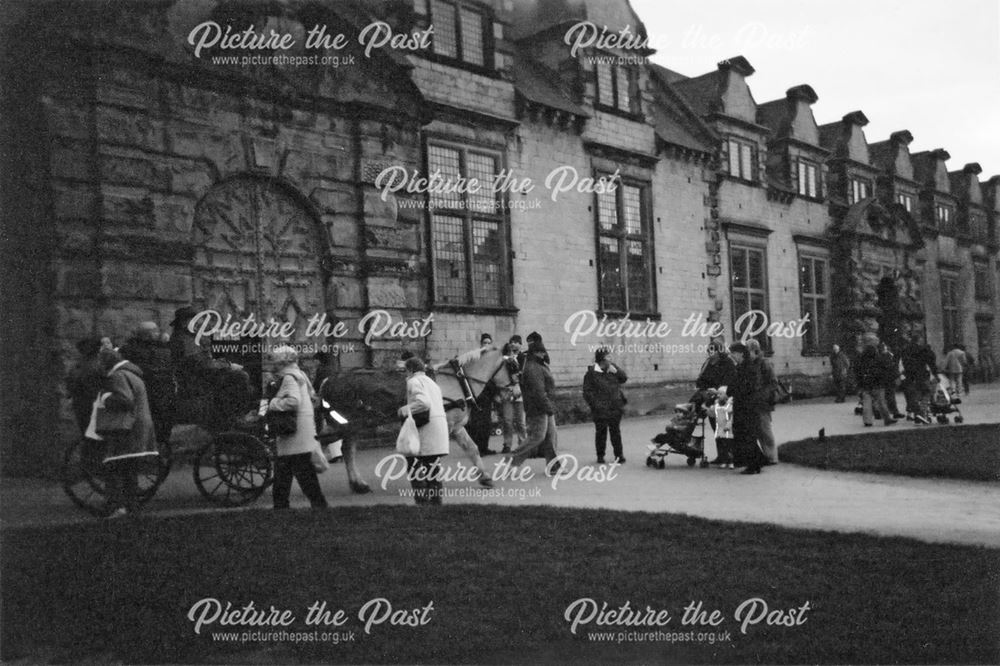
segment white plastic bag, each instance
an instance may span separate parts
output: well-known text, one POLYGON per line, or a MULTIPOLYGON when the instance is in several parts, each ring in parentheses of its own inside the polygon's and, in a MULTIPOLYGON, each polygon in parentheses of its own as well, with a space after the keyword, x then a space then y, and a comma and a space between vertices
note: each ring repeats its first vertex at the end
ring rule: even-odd
POLYGON ((412 415, 408 414, 400 430, 396 443, 396 452, 406 456, 415 456, 419 455, 420 449, 420 442, 418 429, 412 415))
POLYGON ((87 428, 84 435, 87 438, 92 440, 103 441, 104 438, 97 433, 96 429, 97 417, 97 413, 99 409, 103 409, 106 398, 112 394, 108 392, 103 393, 99 393, 92 406, 91 417, 87 428))
POLYGON ((319 443, 310 451, 311 457, 311 462, 317 474, 321 474, 329 469, 330 465, 319 443))

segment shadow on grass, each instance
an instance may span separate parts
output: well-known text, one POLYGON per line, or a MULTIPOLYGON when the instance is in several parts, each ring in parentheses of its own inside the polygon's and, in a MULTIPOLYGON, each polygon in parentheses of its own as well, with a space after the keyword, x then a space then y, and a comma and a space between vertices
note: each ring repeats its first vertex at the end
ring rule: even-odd
POLYGON ((955 479, 996 482, 1000 481, 1000 424, 982 425, 905 427, 906 429, 829 437, 823 442, 813 438, 788 443, 781 446, 779 453, 781 461, 824 469, 901 475, 919 477, 939 477, 955 479))
POLYGON ((2 659, 50 660, 63 663, 89 659, 132 662, 413 663, 754 663, 994 663, 999 656, 998 551, 984 548, 925 544, 910 540, 718 522, 680 516, 539 507, 373 507, 291 512, 250 511, 158 519, 149 517, 62 527, 4 530, 2 659), (293 611, 295 621, 284 630, 307 635, 306 608, 318 601, 346 612, 345 625, 320 630, 354 633, 346 642, 221 641, 215 632, 275 631, 272 627, 206 625, 197 636, 186 614, 203 598, 293 611), (658 627, 584 625, 573 636, 563 614, 572 602, 589 597, 612 608, 663 609, 673 616, 657 641, 630 637, 619 643, 620 632, 654 632, 658 627), (376 625, 366 635, 357 612, 366 602, 381 597, 409 614, 434 602, 424 627, 376 625), (740 603, 759 596, 773 612, 811 606, 800 626, 751 625, 743 635, 733 613, 740 603), (682 626, 681 613, 693 601, 722 612, 719 627, 682 626), (613 631, 611 645, 586 634, 603 629, 613 631))

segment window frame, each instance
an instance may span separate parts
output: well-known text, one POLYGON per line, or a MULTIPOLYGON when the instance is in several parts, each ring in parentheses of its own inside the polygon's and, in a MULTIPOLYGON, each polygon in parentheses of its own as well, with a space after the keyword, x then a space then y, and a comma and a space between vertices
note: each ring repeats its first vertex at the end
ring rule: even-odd
MULTIPOLYGON (((821 200, 823 195, 821 182, 821 171, 819 162, 800 156, 795 156, 793 159, 796 165, 796 177, 795 190, 798 196, 814 200, 821 200), (809 193, 807 187, 805 193, 802 189, 804 174, 808 174, 811 168, 814 177, 812 182, 814 193, 809 193)), ((804 184, 808 186, 810 184, 807 178, 804 184)))
POLYGON ((895 202, 903 206, 908 213, 913 213, 913 205, 915 201, 914 195, 908 192, 897 192, 895 196, 895 202))
POLYGON ((800 251, 798 258, 800 309, 801 315, 810 314, 810 323, 802 340, 802 356, 809 356, 825 355, 830 345, 830 257, 814 252, 800 251), (802 287, 802 272, 804 263, 811 263, 811 279, 814 291, 805 292, 802 287), (815 272, 817 264, 822 264, 824 292, 815 291, 815 272), (820 300, 824 304, 824 316, 821 320, 817 315, 817 305, 820 300), (807 308, 807 302, 812 306, 807 308))
POLYGON ((959 278, 957 274, 941 275, 940 282, 942 321, 942 331, 944 348, 948 349, 954 344, 962 342, 961 309, 958 290, 959 278), (950 297, 946 302, 946 293, 950 297))
POLYGON ((953 224, 955 212, 954 206, 941 202, 934 202, 934 219, 935 225, 939 231, 948 232, 954 228, 953 224))
POLYGON ((454 23, 455 56, 437 52, 433 34, 431 49, 421 52, 422 56, 442 63, 494 77, 499 76, 496 67, 496 52, 493 31, 494 16, 491 10, 486 7, 457 0, 425 0, 427 25, 435 25, 434 10, 435 3, 450 5, 455 10, 454 23), (462 20, 463 12, 475 14, 480 17, 481 37, 483 65, 465 59, 463 39, 463 25, 462 20))
MULTIPOLYGON (((763 311, 770 319, 770 304, 768 254, 766 244, 738 238, 729 240, 729 265, 730 307, 731 323, 734 341, 737 339, 736 322, 744 313, 737 314, 735 305, 737 292, 745 293, 748 307, 752 305, 752 297, 760 294, 763 298, 763 311), (763 289, 757 289, 749 286, 750 282, 750 253, 761 253, 762 278, 763 289), (746 287, 737 287, 734 268, 734 259, 737 251, 746 252, 746 287)), ((760 343, 763 352, 768 355, 773 355, 773 346, 766 330, 755 337, 760 343)), ((749 307, 751 311, 757 308, 749 307)))
POLYGON ((750 183, 756 183, 758 179, 757 153, 758 147, 756 143, 741 136, 729 135, 726 139, 726 155, 727 159, 726 174, 731 178, 750 183), (743 148, 749 149, 749 175, 743 174, 743 148), (737 160, 736 164, 738 173, 733 174, 733 150, 734 144, 737 148, 737 160))
POLYGON ((972 264, 973 270, 973 282, 974 298, 977 302, 988 303, 992 300, 992 296, 991 274, 988 263, 973 260, 972 264))
POLYGON ((598 61, 597 58, 616 58, 615 54, 597 51, 593 57, 593 76, 595 87, 594 106, 601 110, 620 115, 636 118, 642 118, 641 99, 639 92, 639 70, 633 66, 615 64, 598 61), (608 104, 601 100, 602 95, 601 78, 599 70, 602 66, 609 68, 611 77, 611 90, 612 104, 608 104), (628 88, 629 108, 625 109, 620 107, 621 97, 620 93, 621 83, 620 73, 625 71, 628 88))
MULTIPOLYGON (((436 206, 430 193, 424 196, 427 206, 426 224, 428 249, 430 258, 431 302, 436 309, 503 311, 513 310, 511 287, 512 271, 509 221, 504 193, 495 193, 493 212, 484 212, 469 205, 470 193, 457 194, 462 204, 459 208, 436 206), (439 292, 441 282, 438 273, 438 251, 434 215, 462 218, 462 233, 465 301, 460 303, 443 301, 439 292), (500 255, 498 259, 497 304, 487 304, 478 301, 476 294, 475 224, 477 220, 495 222, 500 236, 500 255)), ((462 178, 469 179, 468 158, 470 153, 486 156, 493 159, 497 172, 506 168, 506 155, 501 147, 462 142, 439 136, 428 136, 424 143, 424 165, 426 175, 432 173, 431 158, 431 148, 435 147, 459 152, 459 172, 462 178)))
MULTIPOLYGON (((602 313, 647 317, 659 317, 655 275, 656 271, 652 217, 652 181, 620 176, 615 189, 615 208, 617 221, 612 229, 604 229, 601 224, 601 194, 594 193, 594 217, 596 248, 597 290, 598 310, 602 313), (632 297, 629 286, 628 244, 631 240, 644 243, 643 257, 648 259, 646 273, 649 307, 639 310, 632 309, 632 297), (617 239, 621 297, 625 308, 608 307, 602 277, 605 268, 602 256, 602 239, 617 239), (629 234, 625 222, 625 187, 638 188, 640 195, 640 234, 629 234)), ((594 179, 607 178, 613 174, 609 171, 594 170, 594 179)))
POLYGON ((854 176, 849 176, 848 181, 848 189, 847 196, 848 202, 852 205, 872 196, 873 195, 872 184, 870 180, 854 176), (860 189, 864 189, 864 196, 858 197, 860 189))

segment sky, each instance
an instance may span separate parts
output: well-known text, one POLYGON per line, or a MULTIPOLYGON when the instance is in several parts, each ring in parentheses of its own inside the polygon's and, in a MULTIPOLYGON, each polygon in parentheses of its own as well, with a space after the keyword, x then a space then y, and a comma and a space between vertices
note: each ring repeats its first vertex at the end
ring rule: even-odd
POLYGON ((631 0, 657 51, 652 61, 691 77, 714 70, 718 61, 737 55, 745 56, 756 70, 748 82, 757 104, 784 97, 787 88, 809 83, 820 99, 812 108, 818 125, 837 121, 847 113, 860 109, 870 121, 864 132, 869 143, 886 140, 892 132, 907 128, 914 136, 911 153, 943 147, 950 153, 949 171, 961 170, 966 163, 978 162, 983 169, 981 181, 1000 174, 1000 0, 696 0, 631 0))

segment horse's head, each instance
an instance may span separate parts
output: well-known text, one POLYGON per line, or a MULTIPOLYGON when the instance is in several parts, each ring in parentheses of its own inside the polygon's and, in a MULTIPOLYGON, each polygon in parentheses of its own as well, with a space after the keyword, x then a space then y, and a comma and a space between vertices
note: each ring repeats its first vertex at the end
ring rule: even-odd
POLYGON ((518 370, 516 360, 509 359, 503 355, 501 351, 495 348, 487 348, 482 351, 478 358, 468 361, 463 367, 467 376, 471 377, 484 384, 492 384, 498 388, 505 388, 511 386, 514 382, 512 377, 518 370))

